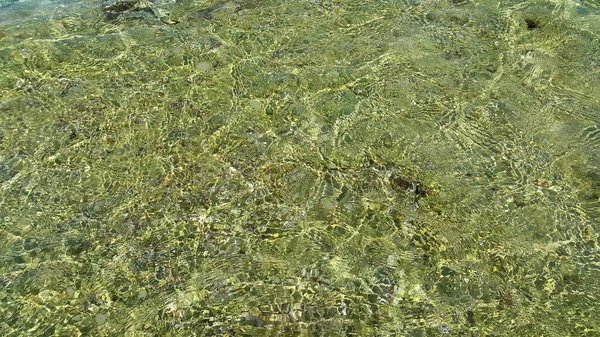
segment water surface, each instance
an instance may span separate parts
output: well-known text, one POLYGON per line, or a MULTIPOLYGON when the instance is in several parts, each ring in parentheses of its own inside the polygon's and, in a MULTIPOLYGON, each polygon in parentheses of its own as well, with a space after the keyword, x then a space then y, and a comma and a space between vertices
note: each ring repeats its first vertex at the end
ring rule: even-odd
POLYGON ((600 336, 600 276, 599 218, 600 214, 600 4, 596 1, 425 0, 381 1, 127 1, 0 1, 0 333, 9 336, 600 336))

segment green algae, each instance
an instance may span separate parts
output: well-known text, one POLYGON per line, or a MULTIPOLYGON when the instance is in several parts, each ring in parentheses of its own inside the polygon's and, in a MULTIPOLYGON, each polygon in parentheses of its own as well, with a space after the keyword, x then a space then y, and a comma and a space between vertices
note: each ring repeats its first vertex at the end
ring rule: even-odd
POLYGON ((428 336, 449 335, 508 336, 593 336, 598 334, 598 297, 599 135, 598 5, 593 2, 433 1, 253 1, 213 1, 179 2, 169 6, 171 26, 145 10, 106 14, 101 3, 26 5, 38 10, 17 11, 19 2, 3 6, 0 33, 0 279, 0 329, 5 336, 99 335, 158 336, 218 335, 428 336), (416 198, 417 183, 429 192, 416 198))

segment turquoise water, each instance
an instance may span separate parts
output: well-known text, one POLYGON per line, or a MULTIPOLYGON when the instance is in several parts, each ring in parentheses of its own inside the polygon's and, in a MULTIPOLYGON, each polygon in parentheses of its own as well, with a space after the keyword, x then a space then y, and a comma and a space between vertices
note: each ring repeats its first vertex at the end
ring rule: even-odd
POLYGON ((478 1, 474 0, 336 1, 10 1, 0 0, 0 336, 599 336, 600 250, 598 237, 600 209, 600 16, 600 3, 593 1, 478 1))

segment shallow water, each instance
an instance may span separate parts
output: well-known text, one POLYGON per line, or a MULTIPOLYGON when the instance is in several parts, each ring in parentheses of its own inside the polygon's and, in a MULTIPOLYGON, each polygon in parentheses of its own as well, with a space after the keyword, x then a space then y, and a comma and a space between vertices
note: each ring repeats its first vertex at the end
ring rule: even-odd
POLYGON ((600 4, 596 1, 421 0, 385 1, 155 1, 149 5, 112 7, 100 1, 0 1, 0 331, 2 336, 515 336, 599 336, 600 248, 598 239, 600 208, 600 4))

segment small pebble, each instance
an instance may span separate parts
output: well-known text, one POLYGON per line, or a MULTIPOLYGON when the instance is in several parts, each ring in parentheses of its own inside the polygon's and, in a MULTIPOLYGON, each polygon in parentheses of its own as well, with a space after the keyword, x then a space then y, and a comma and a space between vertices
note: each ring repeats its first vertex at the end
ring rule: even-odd
POLYGON ((212 69, 212 65, 210 63, 206 62, 201 62, 197 64, 196 67, 199 71, 206 72, 211 70, 212 69))
POLYGON ((103 314, 99 313, 97 315, 96 313, 95 319, 97 323, 97 324, 101 325, 105 324, 107 320, 107 316, 103 314))
POLYGON ((261 109, 262 104, 261 103, 261 102, 257 100, 254 100, 250 101, 250 106, 253 108, 258 110, 261 109))

